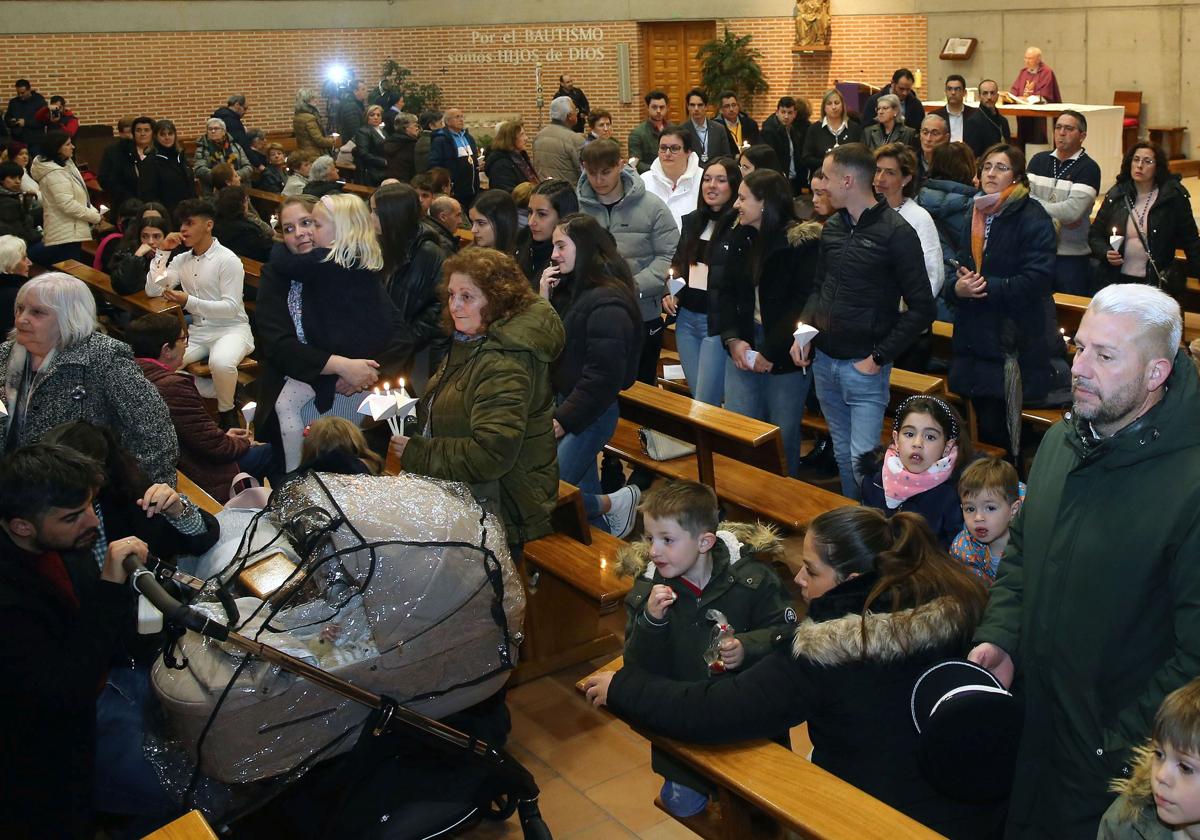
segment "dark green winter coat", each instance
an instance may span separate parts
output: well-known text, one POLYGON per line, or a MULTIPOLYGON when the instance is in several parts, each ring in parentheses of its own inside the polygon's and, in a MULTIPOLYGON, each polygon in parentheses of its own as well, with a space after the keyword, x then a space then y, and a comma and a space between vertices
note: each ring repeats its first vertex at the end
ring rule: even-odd
MULTIPOLYGON (((759 524, 721 523, 717 532, 718 538, 711 553, 713 567, 708 583, 699 599, 678 578, 664 579, 649 561, 649 544, 640 540, 623 550, 619 559, 621 572, 638 576, 626 600, 627 620, 625 635, 624 664, 679 681, 694 682, 710 678, 704 654, 712 638, 714 622, 705 615, 711 608, 723 612, 745 649, 745 659, 738 671, 743 671, 765 656, 786 633, 789 637, 797 616, 784 595, 778 575, 769 565, 769 558, 782 550, 779 538, 770 528, 759 524), (669 585, 679 597, 666 611, 666 623, 657 627, 646 616, 645 603, 655 584, 669 585)), ((707 793, 709 786, 704 779, 656 749, 652 749, 652 769, 669 779, 707 793)))
POLYGON ((509 545, 519 545, 551 532, 550 515, 556 503, 558 484, 557 449, 552 427, 554 403, 548 368, 564 346, 564 331, 560 320, 549 303, 538 297, 524 311, 489 325, 485 337, 474 341, 452 341, 448 354, 431 380, 417 410, 419 435, 410 438, 401 460, 404 471, 471 484, 475 497, 490 504, 503 518, 509 545))
POLYGON ((1031 471, 1026 502, 1016 520, 976 641, 995 643, 1014 657, 1017 691, 1024 696, 1026 718, 1010 805, 1008 837, 1095 838, 1101 816, 1112 800, 1107 783, 1128 769, 1133 749, 1149 738, 1153 716, 1166 695, 1200 673, 1200 380, 1185 351, 1178 352, 1163 400, 1135 422, 1111 437, 1096 440, 1086 424, 1068 414, 1045 435, 1031 471))

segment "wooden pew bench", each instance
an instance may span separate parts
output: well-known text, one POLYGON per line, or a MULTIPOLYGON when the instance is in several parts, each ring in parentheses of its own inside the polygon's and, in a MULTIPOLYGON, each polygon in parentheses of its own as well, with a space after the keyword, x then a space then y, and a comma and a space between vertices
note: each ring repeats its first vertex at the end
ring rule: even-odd
POLYGON ((150 297, 142 290, 129 295, 121 295, 114 290, 108 275, 72 259, 54 264, 53 269, 64 272, 81 280, 90 288, 96 297, 120 308, 132 313, 135 317, 142 314, 179 310, 179 307, 162 297, 150 297))
MULTIPOLYGON (((749 838, 799 837, 808 840, 937 840, 939 834, 817 766, 795 752, 769 740, 754 740, 732 745, 713 746, 689 744, 636 729, 655 746, 697 771, 716 788, 716 801, 697 816, 675 819, 706 840, 745 840, 749 838)), ((620 657, 597 671, 617 671, 623 663, 620 657)), ((575 685, 582 694, 585 679, 575 685)))
POLYGON ((223 509, 223 505, 217 501, 185 475, 177 470, 177 481, 176 490, 185 496, 200 509, 215 515, 223 509))
POLYGON ((802 531, 813 518, 825 511, 853 503, 839 495, 788 477, 778 427, 637 382, 619 396, 622 416, 605 450, 666 478, 698 481, 712 486, 720 499, 746 509, 789 530, 802 531), (638 435, 638 427, 645 426, 697 445, 696 454, 665 461, 654 460, 643 452, 638 435))

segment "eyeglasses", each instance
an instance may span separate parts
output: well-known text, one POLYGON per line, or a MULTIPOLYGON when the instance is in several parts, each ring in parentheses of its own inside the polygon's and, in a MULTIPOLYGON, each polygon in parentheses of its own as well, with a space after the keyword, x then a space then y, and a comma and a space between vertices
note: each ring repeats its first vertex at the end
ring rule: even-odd
POLYGON ((659 145, 659 152, 662 153, 677 154, 683 151, 683 146, 678 144, 673 145, 659 145))
POLYGON ((1138 164, 1146 166, 1156 165, 1157 161, 1154 157, 1136 157, 1136 156, 1131 159, 1131 164, 1138 164))
POLYGON ((982 172, 994 172, 1002 174, 1010 172, 1013 168, 1007 164, 999 163, 989 162, 983 164, 981 168, 982 172))

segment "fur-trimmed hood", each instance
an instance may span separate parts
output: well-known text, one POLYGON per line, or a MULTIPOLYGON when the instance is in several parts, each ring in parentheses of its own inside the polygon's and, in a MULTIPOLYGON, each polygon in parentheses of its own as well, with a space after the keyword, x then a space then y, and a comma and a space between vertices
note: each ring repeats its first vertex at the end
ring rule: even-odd
POLYGON ((820 223, 813 221, 803 221, 790 226, 786 229, 788 246, 797 247, 805 243, 820 241, 823 227, 820 223))
MULTIPOLYGON (((967 640, 972 629, 967 610, 953 598, 941 597, 915 607, 891 612, 871 611, 862 616, 861 608, 878 577, 872 573, 846 581, 811 604, 808 617, 793 631, 792 656, 805 659, 821 666, 832 667, 866 661, 883 664, 896 662, 913 655, 950 647, 967 640), (864 648, 864 627, 866 632, 866 643, 864 648)), ((882 607, 888 596, 882 596, 875 602, 882 607)))
POLYGON ((1153 752, 1153 746, 1148 742, 1133 750, 1132 775, 1128 778, 1114 778, 1109 786, 1109 790, 1120 795, 1115 816, 1118 821, 1126 823, 1136 822, 1147 810, 1155 808, 1151 783, 1153 752))
MULTIPOLYGON (((750 550, 759 561, 769 561, 773 555, 782 551, 782 544, 777 532, 772 526, 756 523, 727 522, 719 524, 716 533, 719 540, 713 552, 728 554, 728 565, 735 565, 742 557, 743 550, 750 550)), ((649 559, 649 544, 645 539, 624 546, 618 554, 618 575, 629 577, 644 576, 652 579, 655 570, 649 559)))

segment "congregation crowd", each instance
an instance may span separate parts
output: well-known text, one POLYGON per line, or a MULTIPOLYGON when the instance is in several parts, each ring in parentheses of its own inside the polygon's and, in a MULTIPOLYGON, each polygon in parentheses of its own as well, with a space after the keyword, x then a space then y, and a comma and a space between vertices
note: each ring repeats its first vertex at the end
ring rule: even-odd
MULTIPOLYGON (((0 704, 0 822, 6 836, 91 836, 93 810, 135 818, 109 830, 135 830, 173 809, 137 744, 153 652, 138 640, 123 558, 202 553, 217 540, 218 523, 175 489, 177 470, 223 504, 251 477, 276 485, 307 469, 379 474, 386 457, 405 472, 462 482, 503 522, 512 552, 551 532, 560 479, 579 488, 590 523, 622 539, 642 528, 623 559, 633 577, 622 671, 591 678, 587 697, 651 731, 702 742, 787 737, 788 727, 807 720, 816 764, 950 837, 1165 837, 1200 825, 1200 687, 1200 577, 1193 562, 1200 547, 1200 379, 1182 343, 1185 277, 1200 276, 1200 241, 1188 194, 1157 144, 1134 142, 1117 173, 1103 173, 1086 151, 1087 117, 1069 107, 1053 120, 1052 149, 1025 158, 1040 124, 1012 128, 997 108, 1001 87, 985 78, 972 108, 963 76, 945 79, 945 106, 927 114, 905 68, 857 111, 831 89, 814 109, 802 99, 783 95, 760 126, 731 91, 688 90, 684 104, 651 89, 623 150, 612 113, 594 106, 566 73, 539 132, 505 121, 482 148, 459 107, 409 114, 400 96, 359 81, 323 116, 318 91, 296 92, 291 151, 249 126, 247 96, 229 96, 189 152, 170 118, 129 117, 102 158, 83 170, 74 159, 75 113, 20 79, 4 116, 6 152, 0 166, 0 308, 4 457, 0 464, 0 597, 16 629, 0 660, 8 690, 0 704), (639 381, 657 386, 669 328, 692 399, 779 426, 789 475, 810 480, 826 467, 851 505, 814 518, 792 563, 806 607, 799 619, 770 561, 781 549, 767 529, 723 522, 715 493, 698 483, 660 481, 604 452, 620 420, 619 393, 639 381), (1015 693, 1024 715, 1013 775, 965 797, 921 767, 907 699, 921 673, 945 658, 970 659, 1015 693), (164 300, 175 308, 136 317, 100 306, 85 282, 56 268, 99 238, 94 257, 117 293, 164 300), (363 396, 393 386, 416 397, 414 416, 397 428, 360 421, 363 396), (954 397, 892 398, 891 377, 898 370, 944 375, 954 397), (1021 412, 1063 408, 1026 468, 1021 412), (1077 331, 1065 342, 1054 307, 1056 291, 1093 297, 1077 331), (950 357, 934 351, 935 321, 953 325, 950 357), (276 213, 262 219, 249 190, 279 195, 276 213), (806 412, 829 431, 802 448, 806 412), (263 264, 255 289, 247 284, 243 258, 263 264), (712 610, 732 629, 712 643, 712 610), (239 379, 250 358, 258 363, 251 387, 239 379)), ((655 753, 667 810, 684 817, 707 808, 712 790, 693 771, 655 753)), ((1053 73, 1033 47, 1010 93, 1061 101, 1053 73)))

